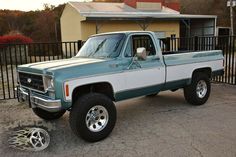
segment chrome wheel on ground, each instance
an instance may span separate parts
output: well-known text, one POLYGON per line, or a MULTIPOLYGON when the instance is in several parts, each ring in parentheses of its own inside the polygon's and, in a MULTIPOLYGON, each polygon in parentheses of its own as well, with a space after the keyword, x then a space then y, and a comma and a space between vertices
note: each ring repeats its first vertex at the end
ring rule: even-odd
POLYGON ((50 137, 48 133, 44 130, 39 128, 34 128, 36 129, 32 131, 30 138, 30 142, 34 148, 36 150, 34 151, 39 151, 43 150, 48 147, 48 146, 50 142, 50 137))
POLYGON ((88 112, 86 116, 86 124, 88 129, 93 132, 98 132, 105 128, 108 122, 109 118, 107 110, 103 106, 97 105, 99 106, 95 106, 91 108, 88 112))
POLYGON ((19 130, 13 131, 10 136, 8 141, 9 147, 21 150, 32 151, 41 151, 45 149, 49 146, 50 141, 50 137, 48 132, 45 130, 41 128, 31 128, 27 127, 19 130))

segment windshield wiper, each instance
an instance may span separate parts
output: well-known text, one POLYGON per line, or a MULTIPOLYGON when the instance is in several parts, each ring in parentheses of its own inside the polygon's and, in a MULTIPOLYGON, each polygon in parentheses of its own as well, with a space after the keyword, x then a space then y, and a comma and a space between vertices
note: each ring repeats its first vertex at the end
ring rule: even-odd
POLYGON ((89 57, 95 55, 103 46, 107 39, 104 39, 98 46, 96 50, 87 57, 89 57))

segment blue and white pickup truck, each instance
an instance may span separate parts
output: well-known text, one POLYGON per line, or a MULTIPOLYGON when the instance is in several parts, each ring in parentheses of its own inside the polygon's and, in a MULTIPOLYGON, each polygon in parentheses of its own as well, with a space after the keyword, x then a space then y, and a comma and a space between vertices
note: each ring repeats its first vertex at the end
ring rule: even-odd
POLYGON ((70 112, 69 120, 71 128, 75 134, 88 141, 93 142, 101 140, 107 137, 114 128, 116 120, 116 109, 114 102, 142 96, 154 96, 162 91, 169 90, 174 91, 178 89, 183 88, 186 101, 194 105, 203 105, 208 99, 210 94, 211 88, 210 80, 212 76, 222 75, 224 71, 223 62, 224 59, 221 50, 189 52, 174 52, 162 53, 159 45, 160 41, 153 32, 120 32, 101 34, 91 36, 83 46, 76 56, 70 59, 51 61, 22 65, 18 67, 18 96, 20 101, 26 101, 33 110, 36 115, 47 120, 52 120, 60 118, 66 111, 70 112))

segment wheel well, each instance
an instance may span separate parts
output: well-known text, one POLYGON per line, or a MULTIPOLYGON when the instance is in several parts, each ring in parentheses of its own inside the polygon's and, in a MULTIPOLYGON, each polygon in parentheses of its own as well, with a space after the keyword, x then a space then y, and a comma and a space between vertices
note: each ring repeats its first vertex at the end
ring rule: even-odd
POLYGON ((207 68, 202 68, 194 70, 193 75, 192 73, 192 78, 196 73, 200 73, 199 72, 207 74, 210 79, 212 75, 212 71, 210 67, 207 68))
POLYGON ((88 93, 94 92, 103 94, 109 97, 110 99, 114 101, 115 100, 114 95, 113 89, 110 83, 106 82, 100 82, 102 83, 97 83, 85 85, 77 87, 73 90, 72 97, 72 104, 81 96, 88 93))

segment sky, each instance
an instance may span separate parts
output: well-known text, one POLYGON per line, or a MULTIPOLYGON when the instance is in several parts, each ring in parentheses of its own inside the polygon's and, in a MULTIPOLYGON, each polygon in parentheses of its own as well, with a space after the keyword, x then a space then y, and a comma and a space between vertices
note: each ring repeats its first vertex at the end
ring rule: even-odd
POLYGON ((39 10, 43 9, 43 4, 49 4, 57 6, 57 5, 65 3, 69 1, 87 1, 85 0, 0 0, 0 9, 18 10, 26 11, 35 10, 39 10))

